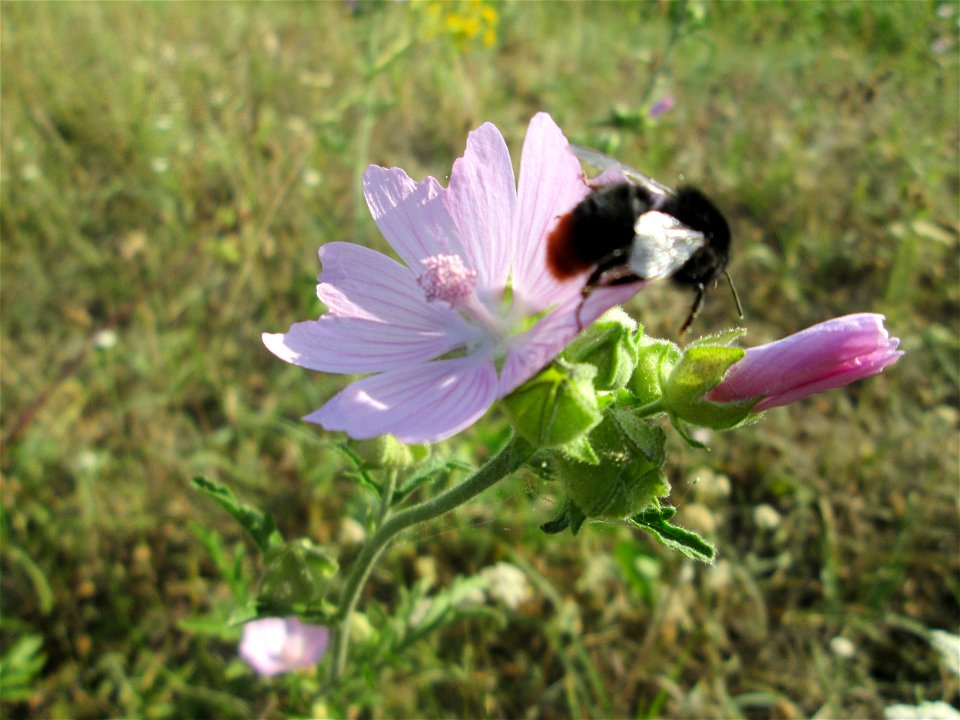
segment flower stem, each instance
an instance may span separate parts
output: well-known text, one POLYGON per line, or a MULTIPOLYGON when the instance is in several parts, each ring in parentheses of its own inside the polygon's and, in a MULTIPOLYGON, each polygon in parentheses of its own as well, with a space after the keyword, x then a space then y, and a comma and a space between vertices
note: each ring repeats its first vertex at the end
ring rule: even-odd
POLYGON ((377 530, 381 527, 387 517, 392 504, 397 479, 399 472, 397 468, 391 468, 388 472, 382 491, 380 507, 378 511, 376 524, 377 530))
POLYGON ((339 624, 332 649, 333 663, 327 685, 333 685, 342 674, 348 654, 350 623, 357 601, 375 563, 388 544, 403 530, 413 525, 439 517, 476 496, 516 470, 533 455, 534 449, 521 439, 513 437, 504 448, 466 480, 432 499, 388 517, 365 544, 351 571, 337 613, 339 624))

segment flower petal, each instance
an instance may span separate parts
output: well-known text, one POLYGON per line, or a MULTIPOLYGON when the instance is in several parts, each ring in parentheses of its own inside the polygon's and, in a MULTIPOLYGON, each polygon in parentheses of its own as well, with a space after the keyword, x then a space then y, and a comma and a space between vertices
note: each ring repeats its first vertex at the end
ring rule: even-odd
POLYGON ((514 252, 513 279, 514 295, 533 311, 537 312, 571 297, 578 292, 584 280, 578 277, 560 283, 549 272, 546 262, 546 239, 557 219, 574 208, 589 193, 580 163, 570 150, 569 143, 560 129, 547 113, 538 113, 531 121, 523 145, 518 192, 519 202, 514 231, 514 252))
POLYGON ((285 361, 314 371, 348 374, 361 374, 381 372, 402 365, 415 365, 446 354, 461 345, 455 338, 446 335, 428 336, 416 336, 388 324, 323 316, 317 321, 306 321, 294 324, 283 334, 263 333, 262 338, 265 346, 274 354, 285 361))
POLYGON ((512 236, 517 194, 512 163, 506 144, 499 130, 492 124, 486 123, 469 134, 465 154, 454 163, 450 178, 447 198, 451 213, 456 223, 463 249, 465 263, 477 272, 477 283, 479 291, 491 291, 498 296, 506 284, 512 258, 512 236))
POLYGON ((363 178, 364 192, 370 211, 382 234, 405 263, 418 275, 421 260, 439 254, 464 255, 454 222, 447 207, 446 192, 435 178, 429 177, 418 183, 414 181, 400 168, 388 169, 372 165, 367 168, 363 178))
POLYGON ((317 294, 330 310, 318 320, 296 323, 284 334, 263 334, 263 340, 268 349, 283 360, 312 370, 353 374, 379 372, 404 364, 417 363, 432 359, 476 341, 479 333, 445 303, 428 303, 409 269, 380 253, 358 245, 337 242, 328 244, 319 249, 323 268, 317 294))
POLYGON ((491 359, 484 354, 477 353, 468 356, 431 362, 390 371, 354 382, 319 409, 303 419, 321 424, 328 430, 341 430, 357 440, 390 433, 403 443, 416 443, 438 441, 456 433, 472 424, 484 414, 496 396, 497 380, 495 367, 491 359))
POLYGON ((760 397, 765 399, 754 408, 756 412, 790 403, 819 392, 841 386, 876 373, 897 360, 903 353, 896 350, 899 340, 891 337, 884 326, 882 314, 858 313, 825 321, 782 339, 747 350, 743 359, 731 367, 719 385, 708 393, 707 399, 714 402, 731 402, 760 397))
POLYGON ((511 349, 501 371, 499 397, 504 397, 532 377, 558 354, 582 329, 587 327, 608 310, 627 301, 644 286, 644 281, 630 284, 596 289, 588 298, 580 312, 581 328, 577 323, 577 309, 582 301, 579 294, 566 300, 527 331, 511 341, 511 349))
POLYGON ((856 381, 879 373, 886 367, 896 362, 903 353, 899 351, 895 352, 885 349, 853 361, 841 370, 833 374, 820 378, 816 381, 794 387, 783 393, 769 397, 762 401, 753 408, 753 412, 760 412, 773 408, 793 403, 809 396, 844 386, 856 381))
POLYGON ((243 634, 238 653, 261 675, 270 676, 298 669, 311 667, 316 664, 326 651, 330 638, 330 631, 326 626, 301 623, 299 619, 293 616, 286 618, 265 618, 249 622, 244 625, 243 634))

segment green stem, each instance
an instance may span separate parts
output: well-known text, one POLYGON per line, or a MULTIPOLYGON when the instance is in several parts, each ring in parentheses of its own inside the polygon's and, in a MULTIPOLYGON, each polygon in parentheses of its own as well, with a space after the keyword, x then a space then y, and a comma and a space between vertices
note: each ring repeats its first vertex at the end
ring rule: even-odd
POLYGON ((663 401, 662 396, 644 405, 635 407, 633 411, 637 415, 641 417, 649 417, 666 411, 663 401))
POLYGON ((391 468, 388 472, 382 491, 381 502, 377 517, 376 526, 379 530, 389 513, 391 506, 399 472, 398 468, 391 468))
POLYGON ((643 92, 639 95, 640 100, 639 104, 644 107, 649 101, 659 76, 666 64, 672 49, 676 42, 681 36, 685 24, 686 8, 686 1, 684 0, 680 4, 680 9, 676 10, 675 21, 673 25, 671 34, 665 47, 653 68, 646 87, 643 92))
POLYGON ((435 518, 452 510, 476 496, 516 470, 533 455, 534 449, 522 440, 514 436, 502 450, 462 483, 434 498, 389 517, 367 541, 355 563, 347 582, 337 613, 339 624, 332 649, 333 661, 328 685, 333 685, 342 674, 346 663, 349 643, 350 621, 361 592, 375 563, 388 544, 403 530, 413 525, 435 518))

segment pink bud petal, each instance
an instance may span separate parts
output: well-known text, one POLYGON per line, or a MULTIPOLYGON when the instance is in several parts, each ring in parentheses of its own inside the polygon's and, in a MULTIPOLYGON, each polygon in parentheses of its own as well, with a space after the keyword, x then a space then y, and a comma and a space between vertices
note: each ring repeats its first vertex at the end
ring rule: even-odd
POLYGON ((896 362, 903 353, 897 350, 899 339, 890 337, 883 324, 884 316, 870 313, 858 313, 829 320, 777 341, 747 350, 744 358, 730 369, 720 384, 706 396, 712 402, 734 402, 756 398, 764 398, 753 410, 757 412, 794 402, 814 394, 838 387, 878 373, 885 367, 896 362))

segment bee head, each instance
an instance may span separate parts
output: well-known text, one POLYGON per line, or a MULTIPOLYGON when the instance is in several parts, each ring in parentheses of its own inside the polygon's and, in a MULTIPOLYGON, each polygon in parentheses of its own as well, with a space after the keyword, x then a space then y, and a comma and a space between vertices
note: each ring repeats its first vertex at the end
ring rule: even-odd
POLYGON ((723 265, 726 264, 731 238, 729 227, 724 217, 713 203, 698 189, 688 186, 677 189, 670 213, 689 227, 703 233, 707 240, 707 244, 718 258, 723 258, 723 265))

